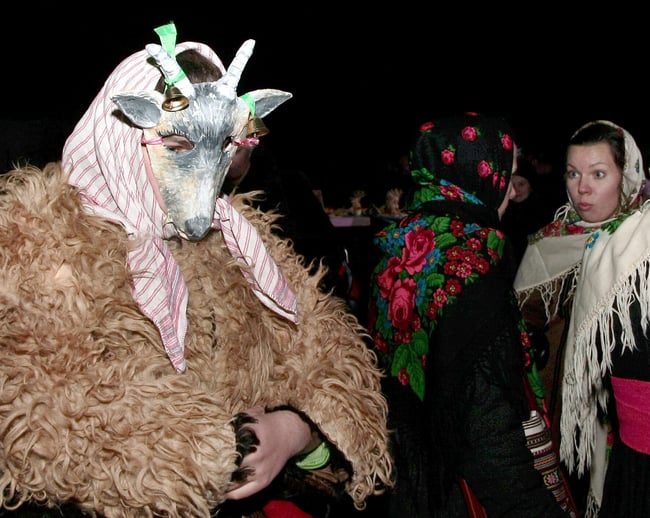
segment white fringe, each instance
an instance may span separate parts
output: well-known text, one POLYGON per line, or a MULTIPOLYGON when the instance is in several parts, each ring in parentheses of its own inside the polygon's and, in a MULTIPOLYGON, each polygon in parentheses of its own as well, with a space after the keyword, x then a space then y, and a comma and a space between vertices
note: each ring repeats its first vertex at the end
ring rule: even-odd
POLYGON ((604 298, 582 322, 575 334, 574 352, 570 358, 572 361, 565 366, 565 388, 563 392, 563 408, 561 418, 562 438, 573 437, 571 443, 564 440, 560 444, 561 456, 571 471, 572 467, 576 466, 580 476, 590 467, 598 425, 598 408, 606 412, 609 395, 603 384, 603 378, 612 366, 612 352, 619 341, 624 351, 632 351, 635 347, 630 311, 630 306, 634 300, 640 300, 641 316, 640 325, 645 329, 650 311, 649 278, 650 258, 645 258, 630 276, 612 287, 609 296, 604 298), (620 323, 621 329, 619 336, 615 331, 614 322, 620 323), (593 347, 597 343, 601 347, 593 347))

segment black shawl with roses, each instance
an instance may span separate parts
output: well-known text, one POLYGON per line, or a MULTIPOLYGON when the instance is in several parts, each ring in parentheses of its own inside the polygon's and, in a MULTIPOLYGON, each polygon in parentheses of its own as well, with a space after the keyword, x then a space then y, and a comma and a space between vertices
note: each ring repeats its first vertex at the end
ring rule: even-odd
POLYGON ((390 499, 391 516, 466 516, 465 505, 457 485, 460 478, 467 480, 491 516, 564 516, 536 470, 520 423, 528 417, 523 382, 527 336, 511 289, 516 266, 506 237, 498 229, 498 210, 507 194, 515 152, 511 129, 503 119, 475 114, 464 114, 423 124, 410 157, 411 173, 416 185, 407 217, 383 229, 374 239, 381 256, 372 277, 369 324, 375 350, 387 375, 383 386, 389 402, 389 425, 395 430, 393 452, 396 464, 396 485, 390 499))

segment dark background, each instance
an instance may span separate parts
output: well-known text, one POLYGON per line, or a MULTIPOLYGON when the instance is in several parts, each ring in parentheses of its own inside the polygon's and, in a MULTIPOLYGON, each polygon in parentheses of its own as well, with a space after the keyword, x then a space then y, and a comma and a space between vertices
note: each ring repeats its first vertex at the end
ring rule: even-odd
POLYGON ((287 3, 221 2, 202 3, 181 1, 172 3, 110 3, 87 3, 75 11, 58 3, 13 5, 14 16, 5 15, 0 38, 3 50, 3 94, 0 98, 0 149, 6 167, 18 156, 59 155, 64 138, 87 108, 109 74, 122 59, 159 39, 152 29, 173 20, 178 28, 178 41, 201 41, 213 47, 227 67, 245 39, 256 39, 256 46, 240 80, 239 93, 258 88, 277 88, 295 95, 264 120, 272 132, 263 139, 284 166, 301 168, 324 193, 326 206, 344 206, 355 189, 372 190, 403 156, 418 125, 434 115, 455 111, 482 111, 503 114, 514 124, 523 150, 558 163, 567 138, 580 124, 595 118, 608 118, 632 131, 644 153, 650 139, 647 128, 647 38, 642 16, 622 1, 602 9, 591 4, 578 9, 529 4, 516 9, 488 4, 396 2, 387 8, 365 8, 352 3, 315 3, 289 8, 287 3))

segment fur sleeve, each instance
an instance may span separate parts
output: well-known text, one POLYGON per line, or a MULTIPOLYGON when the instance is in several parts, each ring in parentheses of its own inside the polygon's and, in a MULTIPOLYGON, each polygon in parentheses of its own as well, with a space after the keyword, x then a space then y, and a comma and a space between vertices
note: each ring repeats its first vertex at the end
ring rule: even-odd
MULTIPOLYGON (((311 276, 301 256, 295 254, 290 242, 276 237, 272 230, 276 215, 255 210, 249 207, 246 195, 238 195, 233 201, 234 205, 257 227, 269 251, 288 280, 298 299, 298 324, 294 325, 264 308, 251 293, 233 261, 227 262, 218 232, 196 246, 210 249, 201 252, 202 268, 214 261, 215 267, 209 268, 196 278, 186 274, 187 282, 198 281, 188 289, 195 294, 209 289, 215 292, 209 298, 221 301, 210 316, 204 305, 204 322, 214 319, 228 383, 237 394, 250 391, 251 395, 243 398, 244 406, 233 403, 238 411, 253 403, 262 402, 270 407, 289 405, 302 411, 318 426, 322 434, 340 450, 353 467, 353 475, 347 489, 358 506, 379 488, 390 484, 391 461, 388 453, 387 404, 380 390, 380 374, 374 354, 367 345, 368 337, 356 318, 347 310, 344 301, 319 289, 324 271, 311 276)), ((184 265, 183 272, 198 272, 197 265, 184 265)), ((190 253, 184 242, 181 254, 190 253)), ((197 307, 190 301, 192 315, 197 307)), ((193 324, 192 329, 199 329, 201 325, 193 324)))

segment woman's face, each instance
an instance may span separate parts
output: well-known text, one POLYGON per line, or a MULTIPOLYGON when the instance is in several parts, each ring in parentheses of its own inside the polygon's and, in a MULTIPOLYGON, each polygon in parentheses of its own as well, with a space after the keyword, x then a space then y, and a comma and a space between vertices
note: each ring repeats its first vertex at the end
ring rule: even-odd
POLYGON ((589 145, 570 145, 567 152, 566 187, 574 207, 582 219, 587 222, 594 223, 606 220, 615 214, 619 207, 622 172, 615 163, 609 144, 603 142, 589 145))
POLYGON ((524 201, 528 198, 532 191, 532 187, 528 179, 518 174, 514 174, 512 177, 512 181, 515 192, 515 194, 512 198, 511 201, 516 203, 520 203, 524 201))

